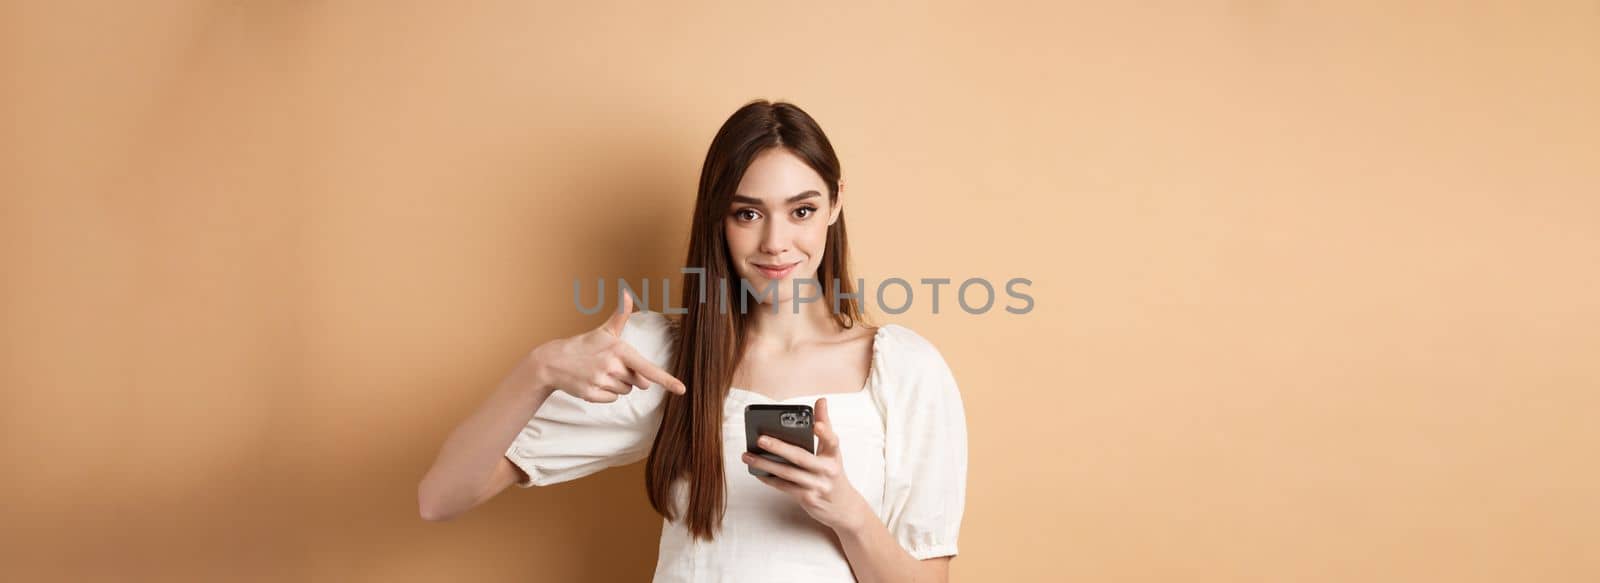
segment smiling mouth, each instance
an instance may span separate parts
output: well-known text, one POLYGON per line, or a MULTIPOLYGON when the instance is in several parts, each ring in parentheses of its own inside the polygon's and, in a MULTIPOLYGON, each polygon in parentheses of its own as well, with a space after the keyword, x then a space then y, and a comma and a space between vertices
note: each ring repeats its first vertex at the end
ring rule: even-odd
POLYGON ((762 264, 754 264, 758 270, 760 272, 769 279, 780 279, 792 272, 794 268, 798 266, 800 262, 797 262, 775 266, 771 266, 762 264))

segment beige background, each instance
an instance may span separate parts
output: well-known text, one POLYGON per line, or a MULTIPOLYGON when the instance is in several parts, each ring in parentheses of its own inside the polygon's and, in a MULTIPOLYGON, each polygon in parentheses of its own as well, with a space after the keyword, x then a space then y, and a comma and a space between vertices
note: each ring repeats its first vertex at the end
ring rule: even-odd
POLYGON ((0 239, 4 284, 0 419, 0 580, 518 581, 647 580, 660 527, 643 496, 640 464, 543 490, 514 490, 451 524, 418 519, 414 487, 447 433, 535 343, 598 324, 571 307, 572 278, 669 276, 681 260, 698 167, 717 125, 753 97, 794 100, 819 119, 843 157, 857 267, 865 277, 1031 277, 1037 310, 1026 316, 916 310, 895 318, 940 346, 962 385, 971 431, 970 497, 954 573, 961 581, 1600 581, 1600 3, 1586 2, 1361 2, 1317 9, 1290 2, 1111 2, 1070 6, 828 6, 751 2, 701 6, 504 2, 31 2, 0 8, 3 55, 0 239))

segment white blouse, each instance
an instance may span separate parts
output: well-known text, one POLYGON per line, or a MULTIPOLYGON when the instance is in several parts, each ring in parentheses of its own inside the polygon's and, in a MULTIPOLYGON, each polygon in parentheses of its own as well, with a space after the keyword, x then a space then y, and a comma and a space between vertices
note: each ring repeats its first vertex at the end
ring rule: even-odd
MULTIPOLYGON (((964 410, 953 375, 935 346, 911 330, 891 323, 876 331, 867 383, 856 392, 799 396, 780 401, 742 388, 731 388, 724 407, 723 440, 726 506, 721 527, 712 541, 696 540, 682 523, 664 520, 654 582, 787 581, 855 581, 846 557, 832 530, 814 520, 791 498, 750 476, 739 456, 745 451, 743 407, 755 403, 811 404, 825 395, 840 441, 846 476, 901 545, 916 559, 954 555, 965 499, 967 440, 964 410)), ((610 467, 634 463, 647 457, 660 423, 666 390, 655 384, 647 390, 635 390, 611 403, 590 403, 561 391, 554 392, 508 447, 506 457, 530 476, 519 487, 542 486, 579 478, 610 467)), ((664 314, 643 310, 631 316, 620 337, 662 368, 669 368, 673 331, 664 314)), ((673 492, 680 515, 686 506, 685 480, 679 479, 673 492)))

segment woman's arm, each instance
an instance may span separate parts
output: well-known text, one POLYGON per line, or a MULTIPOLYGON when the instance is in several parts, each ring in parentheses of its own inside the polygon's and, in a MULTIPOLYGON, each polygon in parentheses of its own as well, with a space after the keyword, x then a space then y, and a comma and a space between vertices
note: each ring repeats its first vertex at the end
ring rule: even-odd
POLYGON ((433 465, 418 486, 419 513, 424 520, 438 521, 451 519, 494 497, 518 479, 520 470, 504 457, 506 447, 555 390, 543 378, 542 367, 532 353, 522 360, 475 412, 455 428, 442 447, 433 465))
POLYGON ((898 542, 883 523, 869 509, 865 509, 864 515, 853 525, 835 529, 850 564, 858 580, 865 583, 910 582, 948 582, 950 556, 919 560, 910 555, 898 542))
POLYGON ((426 521, 448 520, 490 499, 521 477, 521 471, 504 457, 508 447, 555 391, 562 390, 581 400, 596 403, 613 403, 636 387, 645 388, 655 383, 680 396, 686 392, 683 383, 643 356, 620 337, 632 313, 631 296, 624 294, 617 312, 598 328, 573 337, 546 342, 524 356, 483 404, 450 434, 434 463, 418 486, 419 513, 426 521))

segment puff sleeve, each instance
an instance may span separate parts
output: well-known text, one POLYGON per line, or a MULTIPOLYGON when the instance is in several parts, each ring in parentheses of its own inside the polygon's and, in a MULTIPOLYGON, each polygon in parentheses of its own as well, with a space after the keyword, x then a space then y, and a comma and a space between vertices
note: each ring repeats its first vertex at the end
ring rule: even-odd
MULTIPOLYGON (((518 487, 544 486, 580 478, 607 468, 636 462, 647 456, 659 427, 666 390, 658 384, 644 390, 634 390, 610 403, 591 403, 562 391, 554 391, 506 449, 506 458, 525 472, 529 478, 518 483, 518 487)), ((669 321, 660 312, 640 311, 631 315, 619 336, 643 356, 665 369, 669 367, 672 333, 669 321)))
POLYGON ((930 342, 908 329, 896 326, 885 338, 889 369, 884 389, 886 419, 884 520, 891 533, 911 555, 919 560, 957 554, 957 539, 965 501, 967 464, 967 435, 964 408, 954 376, 940 353, 930 342))

